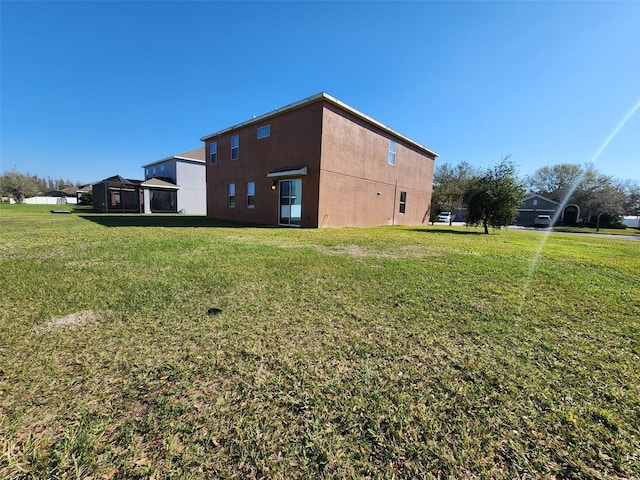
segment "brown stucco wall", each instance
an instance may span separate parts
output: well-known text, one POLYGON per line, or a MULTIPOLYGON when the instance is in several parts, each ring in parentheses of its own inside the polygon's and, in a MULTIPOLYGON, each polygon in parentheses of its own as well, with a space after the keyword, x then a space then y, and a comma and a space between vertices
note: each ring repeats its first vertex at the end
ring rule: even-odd
POLYGON ((207 165, 207 216, 212 218, 227 219, 261 224, 278 225, 278 192, 271 189, 272 179, 267 177, 267 173, 274 170, 307 166, 308 170, 307 175, 302 177, 302 227, 311 228, 317 227, 319 168, 322 125, 322 102, 316 102, 257 123, 229 131, 206 141, 207 165), (251 181, 256 182, 255 207, 251 209, 246 207, 246 183, 251 181), (229 183, 236 183, 236 208, 227 208, 227 187, 229 183), (239 134, 239 160, 231 160, 231 136, 239 134), (211 141, 217 141, 217 165, 210 165, 210 145, 211 141), (270 125, 270 137, 257 140, 257 128, 264 125, 270 125))
POLYGON ((266 176, 270 171, 308 167, 307 175, 302 176, 302 215, 301 226, 309 228, 326 227, 392 225, 390 224, 417 225, 424 223, 431 198, 434 166, 434 156, 330 101, 319 98, 270 117, 228 130, 206 140, 207 180, 207 217, 234 220, 260 224, 277 225, 279 192, 271 189, 272 179, 266 176), (256 183, 255 208, 246 207, 246 184, 251 181, 256 183), (230 182, 236 184, 236 208, 227 208, 227 187, 230 182), (239 134, 239 160, 231 160, 231 136, 239 134), (388 165, 389 139, 396 140, 396 165, 388 165), (217 165, 210 165, 210 143, 217 140, 217 165), (270 124, 271 132, 270 137, 257 139, 257 128, 270 124), (399 213, 400 195, 404 191, 407 197, 405 214, 399 213))
POLYGON ((319 226, 368 226, 397 224, 416 225, 423 223, 431 199, 434 165, 434 159, 415 147, 379 129, 328 102, 324 104, 319 206, 319 226), (388 165, 389 139, 396 140, 396 165, 388 165), (401 190, 407 193, 405 214, 399 214, 399 200, 401 190))

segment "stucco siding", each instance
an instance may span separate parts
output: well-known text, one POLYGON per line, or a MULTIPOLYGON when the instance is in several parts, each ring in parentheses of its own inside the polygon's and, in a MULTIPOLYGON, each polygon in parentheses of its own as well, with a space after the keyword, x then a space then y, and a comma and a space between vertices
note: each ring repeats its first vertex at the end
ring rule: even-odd
POLYGON ((177 204, 178 210, 184 210, 188 214, 206 214, 206 174, 204 165, 200 163, 184 161, 174 161, 176 172, 176 183, 181 187, 177 192, 177 204))
POLYGON ((433 178, 434 160, 414 147, 339 109, 329 103, 324 107, 319 209, 319 226, 369 226, 391 224, 421 225, 430 204, 433 178), (389 165, 388 158, 390 139, 396 142, 396 165, 389 165), (405 213, 400 213, 400 192, 406 192, 405 213))
POLYGON ((263 123, 253 124, 226 132, 216 137, 207 139, 207 213, 208 217, 255 223, 276 225, 278 221, 278 190, 271 190, 272 180, 266 176, 274 170, 307 166, 307 173, 302 179, 302 227, 317 227, 317 214, 322 107, 320 103, 315 103, 270 118, 263 123), (249 209, 246 204, 247 182, 255 182, 255 206, 249 209), (239 135, 239 155, 237 160, 231 160, 231 138, 235 135, 239 135), (236 187, 236 208, 229 208, 227 190, 232 182, 236 187), (270 125, 270 137, 257 139, 257 128, 265 125, 270 125), (217 163, 213 166, 210 162, 210 146, 213 141, 217 142, 217 163))

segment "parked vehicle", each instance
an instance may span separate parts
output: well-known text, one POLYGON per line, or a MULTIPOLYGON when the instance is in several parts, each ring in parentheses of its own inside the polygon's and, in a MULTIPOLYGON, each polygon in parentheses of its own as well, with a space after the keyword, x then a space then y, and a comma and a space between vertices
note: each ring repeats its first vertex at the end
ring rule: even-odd
POLYGON ((451 220, 451 212, 441 212, 438 216, 438 221, 440 222, 444 222, 449 223, 451 220))
POLYGON ((551 215, 539 215, 535 217, 534 222, 534 226, 540 228, 548 228, 552 226, 552 220, 550 216, 551 215))

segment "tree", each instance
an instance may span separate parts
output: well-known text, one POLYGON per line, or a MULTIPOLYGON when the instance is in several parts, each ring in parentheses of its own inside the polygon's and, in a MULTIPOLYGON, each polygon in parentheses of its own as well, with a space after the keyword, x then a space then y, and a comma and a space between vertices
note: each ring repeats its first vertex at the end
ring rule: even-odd
POLYGON ((625 180, 616 182, 620 189, 624 192, 625 196, 624 204, 623 205, 624 215, 640 215, 640 183, 632 180, 625 180))
MULTIPOLYGON (((453 168, 446 163, 438 167, 434 176, 431 213, 432 219, 441 211, 448 211, 453 212, 462 205, 464 193, 475 173, 474 168, 466 162, 463 162, 453 168)), ((453 216, 449 219, 451 224, 453 216)))
POLYGON ((599 231, 601 223, 601 216, 606 215, 612 219, 624 214, 624 207, 626 196, 624 191, 619 184, 615 183, 612 178, 604 175, 599 175, 596 182, 589 185, 588 189, 585 189, 585 205, 589 212, 589 216, 596 216, 596 231, 599 231))
POLYGON ((83 192, 80 197, 80 204, 83 205, 92 205, 93 203, 93 190, 88 190, 90 191, 83 192))
POLYGON ((583 168, 577 165, 565 163, 549 167, 548 165, 539 169, 533 174, 527 177, 527 184, 530 192, 535 193, 542 193, 546 194, 553 200, 560 203, 576 184, 580 182, 585 172, 583 168))
POLYGON ((0 193, 3 195, 13 197, 17 203, 22 203, 26 197, 35 195, 41 191, 41 186, 32 175, 19 173, 14 168, 0 176, 0 193))
POLYGON ((517 179, 515 166, 506 157, 496 166, 487 170, 470 182, 464 194, 463 199, 468 209, 467 223, 474 225, 483 224, 485 234, 489 233, 488 227, 499 228, 513 223, 517 216, 519 207, 524 199, 525 191, 524 183, 517 179))

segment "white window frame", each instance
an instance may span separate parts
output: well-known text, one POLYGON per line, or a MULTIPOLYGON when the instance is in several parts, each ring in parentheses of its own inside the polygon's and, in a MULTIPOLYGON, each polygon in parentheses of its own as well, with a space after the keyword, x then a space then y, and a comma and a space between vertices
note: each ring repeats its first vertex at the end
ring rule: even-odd
POLYGON ((395 165, 396 163, 396 159, 397 143, 393 140, 389 140, 388 162, 389 165, 395 165))
POLYGON ((268 124, 257 128, 257 139, 259 139, 266 138, 270 136, 270 124, 268 124))
POLYGON ((238 160, 239 158, 239 135, 233 135, 231 138, 231 160, 238 160), (236 144, 235 148, 234 146, 234 140, 236 144), (235 151, 235 158, 234 155, 234 149, 235 151))

